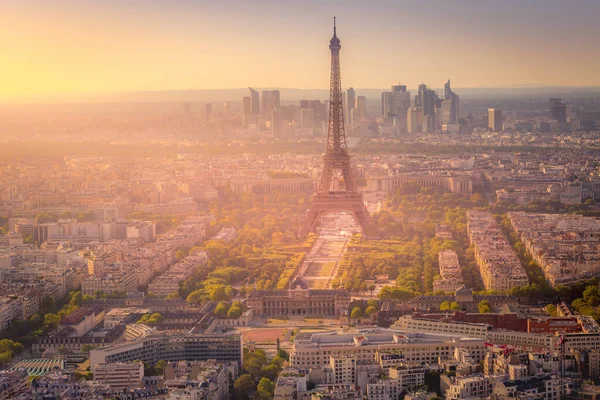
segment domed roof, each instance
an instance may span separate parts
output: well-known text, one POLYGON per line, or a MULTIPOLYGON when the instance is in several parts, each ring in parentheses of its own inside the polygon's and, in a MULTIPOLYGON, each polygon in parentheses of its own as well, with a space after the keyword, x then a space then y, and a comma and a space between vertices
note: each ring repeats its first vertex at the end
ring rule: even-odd
POLYGON ((292 290, 299 289, 308 290, 308 282, 301 276, 297 275, 291 283, 290 285, 290 289, 292 290))

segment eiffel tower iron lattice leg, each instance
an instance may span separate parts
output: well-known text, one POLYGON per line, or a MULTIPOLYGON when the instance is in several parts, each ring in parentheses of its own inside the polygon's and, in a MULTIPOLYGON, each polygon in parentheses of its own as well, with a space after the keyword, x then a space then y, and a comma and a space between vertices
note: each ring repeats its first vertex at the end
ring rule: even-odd
POLYGON ((330 212, 343 211, 351 213, 357 222, 364 229, 371 224, 371 218, 364 204, 362 194, 356 190, 356 185, 352 173, 350 158, 347 149, 344 122, 339 55, 341 47, 340 41, 336 34, 335 17, 334 20, 334 35, 330 41, 331 61, 330 102, 327 148, 324 158, 324 165, 317 193, 315 193, 310 209, 299 231, 299 236, 305 236, 315 229, 316 223, 322 215, 330 212), (332 191, 331 184, 335 171, 340 171, 344 184, 344 190, 332 191))

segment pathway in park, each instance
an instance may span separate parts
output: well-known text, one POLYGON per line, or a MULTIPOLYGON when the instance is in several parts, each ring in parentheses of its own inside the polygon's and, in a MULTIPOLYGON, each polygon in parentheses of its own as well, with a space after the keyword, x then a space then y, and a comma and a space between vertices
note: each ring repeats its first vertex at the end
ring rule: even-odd
POLYGON ((317 231, 318 236, 313 247, 306 257, 304 262, 299 271, 299 275, 303 276, 308 281, 310 289, 327 289, 331 288, 332 281, 336 277, 339 263, 342 258, 353 231, 357 230, 356 225, 351 215, 343 213, 326 215, 320 219, 317 231))

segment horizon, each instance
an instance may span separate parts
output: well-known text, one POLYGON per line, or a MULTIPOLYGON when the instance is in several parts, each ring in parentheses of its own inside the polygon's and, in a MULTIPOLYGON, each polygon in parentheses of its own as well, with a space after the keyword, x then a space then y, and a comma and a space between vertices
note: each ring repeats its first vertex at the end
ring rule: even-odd
POLYGON ((600 59, 593 40, 600 32, 593 17, 600 4, 587 0, 569 4, 534 0, 521 4, 518 10, 506 3, 484 0, 475 4, 459 0, 451 3, 431 0, 415 4, 405 1, 380 1, 377 7, 354 1, 344 2, 343 8, 338 1, 296 3, 289 1, 274 3, 264 0, 219 4, 203 1, 147 1, 142 8, 137 1, 124 2, 83 0, 79 2, 26 0, 5 3, 6 12, 13 16, 0 29, 0 34, 16 36, 16 40, 0 45, 0 53, 9 54, 3 62, 7 73, 0 78, 0 102, 25 102, 45 97, 153 91, 225 90, 250 86, 260 88, 274 87, 319 90, 327 88, 327 44, 332 33, 332 16, 337 15, 338 34, 342 43, 342 87, 373 88, 387 87, 400 82, 412 88, 423 82, 434 88, 441 87, 449 77, 457 89, 528 87, 600 87, 600 79, 593 68, 600 59), (590 49, 581 53, 578 48, 590 49))

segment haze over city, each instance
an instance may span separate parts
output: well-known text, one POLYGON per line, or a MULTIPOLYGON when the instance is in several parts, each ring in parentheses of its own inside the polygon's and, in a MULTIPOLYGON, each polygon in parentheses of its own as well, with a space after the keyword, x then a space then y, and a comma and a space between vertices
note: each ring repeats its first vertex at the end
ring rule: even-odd
POLYGON ((2 1, 4 19, 0 32, 7 40, 2 41, 0 54, 3 73, 0 79, 0 100, 42 100, 49 95, 72 93, 239 88, 248 86, 311 89, 328 88, 326 49, 318 46, 328 33, 328 23, 334 14, 338 16, 345 41, 353 43, 342 51, 342 68, 345 84, 360 88, 385 88, 390 81, 400 80, 412 89, 423 82, 442 82, 451 77, 457 88, 533 85, 540 86, 599 86, 600 82, 595 67, 600 61, 596 40, 600 31, 596 18, 600 10, 600 4, 593 0, 562 1, 530 0, 521 2, 488 0, 474 1, 322 1, 268 1, 264 0, 215 2, 211 1, 45 1, 2 1))
POLYGON ((596 1, 489 0, 357 1, 220 1, 0 0, 0 377, 0 400, 136 400, 594 400, 600 397, 600 81, 597 75, 600 3, 596 1))

